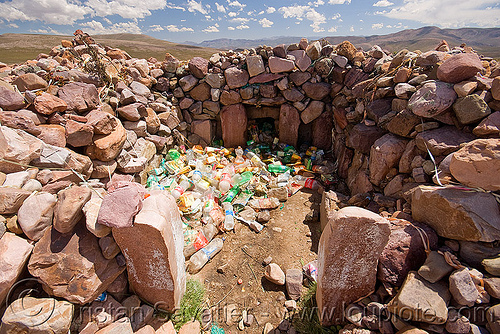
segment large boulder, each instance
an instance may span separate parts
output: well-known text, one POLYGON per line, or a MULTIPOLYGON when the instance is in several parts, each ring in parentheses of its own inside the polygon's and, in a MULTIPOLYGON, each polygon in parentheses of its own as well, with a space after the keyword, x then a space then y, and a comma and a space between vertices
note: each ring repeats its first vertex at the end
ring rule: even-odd
POLYGON ((2 273, 0 276, 0 305, 3 304, 11 288, 23 271, 33 249, 33 245, 27 240, 18 236, 13 233, 7 232, 0 239, 0 272, 2 273))
POLYGON ((445 82, 452 83, 458 83, 472 77, 482 70, 483 66, 481 61, 477 54, 473 53, 461 53, 453 56, 447 59, 438 67, 437 74, 438 79, 445 82))
POLYGON ((413 218, 432 227, 441 237, 458 240, 492 242, 500 239, 500 210, 497 202, 494 196, 487 193, 473 192, 469 192, 459 189, 454 189, 423 186, 419 186, 414 191, 412 195, 411 205, 413 218))
POLYGON ((220 113, 221 117, 222 135, 225 147, 230 147, 245 146, 247 137, 246 138, 247 128, 247 116, 243 104, 235 104, 226 106, 222 109, 220 113))
POLYGON ((89 111, 93 109, 99 105, 99 97, 97 89, 93 84, 89 84, 81 82, 72 82, 61 87, 58 92, 59 97, 66 102, 68 106, 68 110, 74 111, 80 114, 89 111))
POLYGON ((404 319, 432 324, 443 324, 447 321, 448 315, 448 310, 447 306, 451 297, 447 285, 441 282, 431 284, 414 272, 410 272, 403 284, 399 292, 390 302, 387 307, 388 311, 404 319))
POLYGON ((383 181, 390 169, 397 166, 402 155, 405 150, 408 140, 401 138, 389 133, 376 140, 371 148, 370 155, 370 180, 373 184, 378 185, 383 181))
POLYGON ((463 132, 452 126, 445 126, 440 128, 419 133, 416 137, 416 144, 419 149, 425 153, 428 149, 434 156, 447 155, 458 150, 461 144, 471 141, 476 138, 472 134, 463 132))
POLYGON ((431 81, 422 85, 411 97, 408 103, 408 107, 415 115, 425 117, 433 117, 441 114, 449 108, 454 103, 457 98, 457 95, 453 88, 453 85, 439 81, 431 81))
POLYGON ((389 239, 390 231, 389 222, 384 218, 368 210, 356 207, 347 207, 329 215, 329 221, 320 238, 318 254, 318 284, 316 296, 318 307, 322 316, 320 320, 323 326, 342 323, 343 307, 373 292, 375 288, 378 260, 389 239))
POLYGON ((104 197, 100 208, 96 223, 113 228, 120 228, 132 226, 134 216, 142 209, 145 190, 141 184, 133 182, 122 182, 115 188, 109 189, 109 193, 104 197))
POLYGON ((163 191, 154 191, 144 200, 143 209, 136 215, 133 227, 113 228, 113 236, 123 253, 127 261, 127 267, 129 282, 133 291, 144 300, 162 309, 171 311, 179 307, 181 299, 184 293, 186 281, 185 270, 185 262, 183 254, 183 240, 182 223, 175 200, 171 195, 163 191))
POLYGON ((120 266, 115 259, 107 260, 102 254, 97 238, 87 230, 84 221, 79 221, 73 233, 61 234, 53 228, 47 229, 42 237, 36 244, 28 265, 28 269, 31 275, 40 279, 46 292, 51 295, 63 298, 73 303, 85 304, 94 300, 125 270, 125 266, 120 266))
POLYGON ((236 67, 230 67, 224 71, 226 82, 230 89, 233 89, 245 86, 248 82, 249 78, 249 75, 247 71, 243 69, 240 69, 236 67))
POLYGON ((450 170, 453 177, 466 186, 473 188, 481 188, 490 191, 496 191, 500 190, 500 139, 477 139, 466 144, 459 150, 453 154, 450 164, 450 170))
POLYGON ((61 301, 51 298, 36 298, 28 296, 23 296, 10 304, 7 308, 2 318, 2 333, 32 333, 41 334, 45 333, 49 334, 65 334, 69 333, 73 318, 74 306, 70 303, 66 301, 61 301))

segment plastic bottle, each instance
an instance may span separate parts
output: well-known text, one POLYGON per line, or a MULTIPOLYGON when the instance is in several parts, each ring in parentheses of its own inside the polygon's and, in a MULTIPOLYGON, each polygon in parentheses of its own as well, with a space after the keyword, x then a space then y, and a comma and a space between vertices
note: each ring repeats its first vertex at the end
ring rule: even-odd
POLYGON ((214 256, 222 249, 223 245, 223 240, 219 238, 215 238, 206 246, 198 251, 193 255, 191 257, 190 261, 188 265, 188 271, 192 274, 199 272, 210 259, 214 256))
POLYGON ((266 164, 263 162, 262 161, 258 155, 251 151, 248 151, 246 154, 247 158, 249 158, 254 166, 266 169, 266 164))
POLYGON ((316 165, 312 166, 312 171, 315 172, 322 174, 331 174, 334 170, 334 169, 328 166, 322 165, 316 165))
POLYGON ((254 209, 260 209, 258 210, 267 209, 273 209, 279 207, 280 203, 278 199, 273 197, 269 198, 267 198, 253 199, 248 202, 248 205, 254 209))
POLYGON ((223 204, 223 208, 225 212, 225 218, 223 227, 225 231, 229 231, 233 229, 234 227, 234 214, 233 207, 230 202, 224 202, 223 204))
POLYGON ((239 147, 235 149, 235 151, 236 157, 234 161, 235 164, 240 164, 244 162, 246 160, 243 157, 243 152, 244 154, 243 148, 242 150, 241 146, 237 146, 239 147))
POLYGON ((200 171, 196 169, 197 170, 194 170, 191 178, 193 181, 194 182, 198 181, 198 180, 202 179, 203 175, 202 175, 201 171, 200 171))
POLYGON ((290 168, 290 167, 284 165, 276 164, 272 164, 268 165, 268 170, 269 172, 280 173, 284 173, 291 169, 290 168))
POLYGON ((299 175, 298 175, 294 177, 294 182, 306 188, 314 190, 317 190, 320 186, 319 182, 313 178, 309 178, 299 175))
POLYGON ((226 197, 223 202, 227 202, 231 203, 238 194, 240 190, 238 186, 236 186, 232 188, 227 192, 226 197))
POLYGON ((203 221, 206 223, 213 223, 213 219, 210 216, 210 212, 214 209, 215 205, 215 202, 213 198, 213 194, 211 193, 209 193, 207 197, 208 197, 204 205, 203 210, 203 221))
POLYGON ((230 174, 226 173, 223 173, 220 178, 219 183, 219 189, 224 195, 231 187, 231 178, 230 174))
POLYGON ((201 231, 199 231, 198 235, 193 243, 185 247, 183 252, 186 259, 188 259, 197 251, 201 249, 207 245, 214 237, 218 232, 217 228, 214 224, 210 223, 203 227, 201 231))
POLYGON ((190 183, 186 176, 182 175, 180 180, 179 185, 174 188, 171 193, 172 195, 176 200, 190 187, 190 183))

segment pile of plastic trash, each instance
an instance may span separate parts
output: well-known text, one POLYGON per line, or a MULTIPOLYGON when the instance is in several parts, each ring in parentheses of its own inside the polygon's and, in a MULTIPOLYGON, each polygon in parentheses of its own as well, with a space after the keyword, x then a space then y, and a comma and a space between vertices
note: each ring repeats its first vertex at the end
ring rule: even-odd
POLYGON ((258 233, 263 229, 266 218, 256 220, 256 213, 281 207, 279 203, 303 188, 317 190, 334 182, 333 174, 335 167, 332 163, 324 160, 324 152, 311 146, 299 153, 290 145, 278 144, 276 139, 272 145, 256 144, 250 140, 245 151, 240 147, 233 149, 195 146, 188 148, 183 146, 169 150, 163 159, 160 166, 150 172, 147 183, 148 188, 169 191, 176 200, 182 216, 185 242, 184 253, 187 262, 187 270, 191 273, 196 273, 215 255, 223 248, 223 238, 215 237, 220 233, 233 231, 236 219, 258 233))

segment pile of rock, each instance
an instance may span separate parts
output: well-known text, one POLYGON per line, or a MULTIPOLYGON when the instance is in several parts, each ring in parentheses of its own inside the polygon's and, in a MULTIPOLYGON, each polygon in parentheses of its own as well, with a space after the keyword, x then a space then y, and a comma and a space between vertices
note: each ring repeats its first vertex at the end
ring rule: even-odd
POLYGON ((71 326, 87 328, 86 333, 118 331, 125 333, 139 329, 150 320, 153 310, 149 303, 170 311, 178 306, 185 287, 181 220, 172 196, 160 192, 146 193, 144 186, 149 172, 160 165, 162 155, 177 143, 208 144, 221 136, 228 147, 246 144, 248 119, 274 118, 280 141, 295 146, 303 141, 334 152, 340 177, 345 180, 324 195, 321 218, 324 231, 320 247, 318 305, 332 316, 324 318, 324 324, 342 323, 346 317, 353 325, 387 333, 411 325, 433 332, 467 333, 487 324, 492 332, 499 332, 500 306, 490 307, 482 321, 476 313, 498 303, 498 248, 495 242, 500 239, 500 212, 497 200, 500 182, 500 66, 491 58, 481 57, 466 47, 450 50, 446 44, 426 53, 403 50, 393 56, 376 46, 364 53, 347 41, 335 46, 316 41, 247 50, 220 52, 208 60, 196 57, 185 63, 168 54, 164 61, 131 58, 125 51, 100 46, 79 35, 74 41, 64 41, 47 55, 21 65, 0 65, 0 218, 0 268, 0 303, 11 303, 3 318, 3 326, 20 329, 41 319, 29 318, 30 308, 45 310, 47 331, 66 333, 71 326), (73 304, 49 298, 26 298, 22 305, 7 298, 11 289, 33 288, 33 282, 20 281, 27 266, 30 278, 37 278, 45 293, 79 305, 103 306, 100 313, 90 313, 78 322, 73 319, 73 304), (351 306, 347 315, 337 305, 354 303, 369 294, 369 298, 351 306), (81 64, 99 64, 89 75, 81 64), (448 307, 467 307, 458 316, 448 307), (95 301, 105 290, 108 294, 107 301, 95 301), (431 186, 459 182, 461 187, 431 186), (124 299, 129 287, 136 295, 124 299), (424 317, 429 310, 435 313, 431 320, 424 317), (390 314, 389 321, 378 321, 390 314))

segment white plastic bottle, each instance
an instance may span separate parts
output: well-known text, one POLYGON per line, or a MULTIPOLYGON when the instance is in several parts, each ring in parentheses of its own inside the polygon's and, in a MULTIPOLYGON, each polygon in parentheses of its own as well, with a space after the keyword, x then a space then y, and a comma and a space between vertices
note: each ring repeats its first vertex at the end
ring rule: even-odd
POLYGON ((230 174, 226 173, 223 173, 220 178, 219 185, 219 189, 221 193, 225 194, 231 187, 231 178, 230 174))
POLYGON ((223 240, 219 238, 214 238, 208 245, 198 251, 193 255, 191 257, 188 265, 188 269, 189 273, 194 274, 200 271, 209 260, 214 256, 222 249, 223 245, 223 240))
POLYGON ((225 231, 229 231, 233 230, 235 224, 234 219, 234 213, 232 204, 229 202, 224 202, 223 204, 223 208, 225 212, 224 229, 225 231))
POLYGON ((188 179, 183 174, 182 176, 178 186, 173 189, 171 193, 173 197, 177 200, 190 186, 190 183, 188 179))

